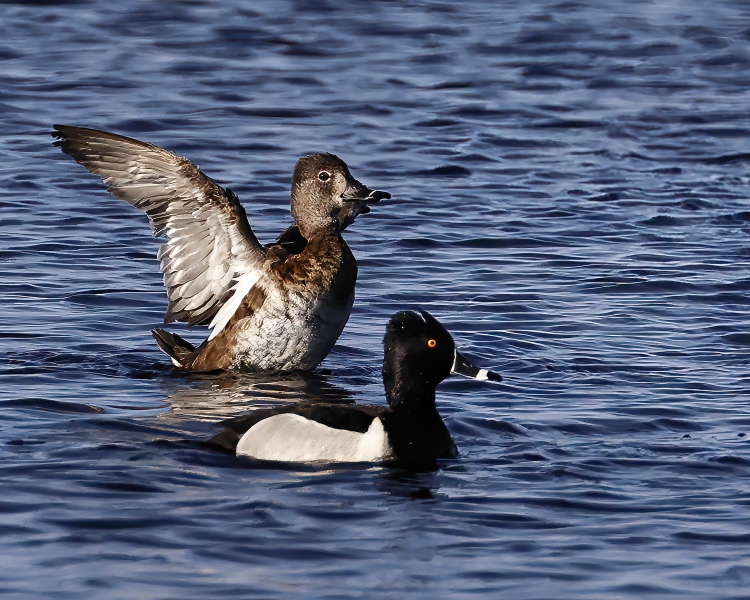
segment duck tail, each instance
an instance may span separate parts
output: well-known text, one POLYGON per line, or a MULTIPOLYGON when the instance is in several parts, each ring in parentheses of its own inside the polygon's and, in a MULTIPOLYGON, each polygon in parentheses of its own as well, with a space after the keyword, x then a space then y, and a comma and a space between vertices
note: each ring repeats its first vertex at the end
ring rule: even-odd
POLYGON ((183 368, 189 368, 193 354, 196 350, 195 346, 178 335, 159 328, 152 329, 152 334, 161 350, 171 358, 172 362, 176 367, 183 368))

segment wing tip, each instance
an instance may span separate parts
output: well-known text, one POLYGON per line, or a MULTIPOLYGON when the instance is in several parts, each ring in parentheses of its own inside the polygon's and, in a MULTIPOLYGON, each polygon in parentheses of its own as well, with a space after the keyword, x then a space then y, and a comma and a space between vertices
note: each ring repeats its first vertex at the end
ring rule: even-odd
POLYGON ((65 139, 76 133, 82 133, 86 131, 92 131, 85 128, 70 125, 58 124, 60 123, 52 125, 52 131, 50 131, 50 135, 54 138, 61 140, 65 139))
POLYGON ((53 145, 59 147, 67 141, 67 135, 66 130, 69 127, 64 125, 58 124, 54 124, 52 131, 49 132, 51 137, 54 139, 53 145))
POLYGON ((75 151, 80 150, 81 144, 88 138, 93 137, 85 135, 90 132, 97 132, 95 130, 68 125, 58 124, 54 124, 50 136, 54 139, 53 146, 59 147, 63 152, 72 156, 76 160, 80 162, 79 158, 73 155, 75 151))

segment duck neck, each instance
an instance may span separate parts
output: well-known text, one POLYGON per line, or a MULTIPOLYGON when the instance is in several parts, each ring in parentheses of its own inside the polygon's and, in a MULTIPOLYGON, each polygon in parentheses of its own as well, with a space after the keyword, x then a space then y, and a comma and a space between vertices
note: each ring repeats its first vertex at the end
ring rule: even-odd
POLYGON ((392 412, 385 416, 385 423, 391 444, 398 459, 406 461, 428 461, 424 466, 428 470, 435 470, 434 459, 439 458, 449 458, 457 456, 457 450, 449 432, 442 420, 435 405, 435 384, 422 383, 417 385, 388 385, 387 376, 383 374, 386 381, 386 396, 392 412))
POLYGON ((303 238, 308 241, 317 236, 339 236, 341 228, 337 222, 332 219, 325 219, 322 217, 313 221, 302 219, 298 219, 295 215, 295 221, 303 238))
POLYGON ((291 210, 293 218, 303 237, 308 240, 322 232, 330 232, 337 235, 342 229, 340 221, 337 217, 338 211, 333 209, 322 201, 312 197, 306 197, 305 193, 295 188, 292 193, 291 204, 291 210))
POLYGON ((398 373, 394 376, 384 372, 383 376, 386 392, 387 401, 394 414, 409 415, 437 413, 435 402, 436 394, 434 385, 429 382, 399 377, 398 373))

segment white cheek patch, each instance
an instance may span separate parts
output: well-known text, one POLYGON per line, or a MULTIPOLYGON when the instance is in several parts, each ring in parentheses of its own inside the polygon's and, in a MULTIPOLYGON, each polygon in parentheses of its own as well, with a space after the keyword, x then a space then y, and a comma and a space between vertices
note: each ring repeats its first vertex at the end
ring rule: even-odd
POLYGON ((488 370, 486 369, 480 369, 476 376, 475 377, 476 380, 482 381, 486 381, 489 379, 488 374, 488 370))
POLYGON ((332 428, 293 413, 274 415, 252 426, 241 438, 236 449, 236 454, 263 460, 294 462, 379 462, 392 458, 392 450, 381 420, 374 418, 367 432, 362 433, 332 428))

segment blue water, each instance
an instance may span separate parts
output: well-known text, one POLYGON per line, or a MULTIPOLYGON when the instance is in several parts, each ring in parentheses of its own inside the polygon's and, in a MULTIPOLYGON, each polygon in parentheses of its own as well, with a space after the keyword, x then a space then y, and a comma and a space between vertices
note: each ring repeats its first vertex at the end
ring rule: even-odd
POLYGON ((750 109, 750 6, 737 2, 580 0, 409 2, 237 0, 183 2, 42 0, 0 4, 0 592, 4 598, 662 598, 750 598, 750 245, 750 109), (148 332, 162 321, 166 302, 147 220, 50 144, 49 129, 56 122, 102 128, 153 142, 183 154, 239 195, 261 240, 268 242, 290 223, 288 200, 291 169, 299 155, 318 150, 338 153, 361 181, 394 194, 346 232, 361 269, 354 312, 339 343, 314 376, 216 378, 173 374, 148 332), (215 421, 276 402, 320 398, 384 402, 379 374, 383 328, 393 311, 421 305, 444 321, 468 357, 505 375, 501 386, 451 379, 440 387, 438 404, 462 454, 433 473, 409 474, 378 466, 278 468, 211 452, 199 444, 216 432, 215 421))

